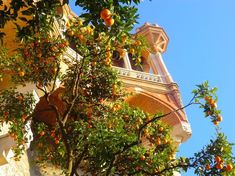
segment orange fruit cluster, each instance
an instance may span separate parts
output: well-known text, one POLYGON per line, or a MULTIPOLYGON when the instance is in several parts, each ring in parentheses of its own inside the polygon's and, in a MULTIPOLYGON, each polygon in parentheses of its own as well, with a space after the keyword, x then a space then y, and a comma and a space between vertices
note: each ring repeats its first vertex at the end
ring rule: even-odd
POLYGON ((218 170, 225 169, 225 171, 229 172, 230 171, 233 169, 233 165, 232 164, 228 164, 224 166, 223 165, 223 160, 220 156, 216 156, 215 158, 216 164, 217 162, 216 167, 218 170))
MULTIPOLYGON (((232 170, 233 169, 233 165, 229 163, 230 164, 224 165, 223 162, 223 158, 222 160, 221 156, 217 156, 215 157, 215 161, 216 165, 215 163, 215 168, 219 170, 223 170, 228 172, 232 170)), ((209 171, 211 168, 210 164, 206 164, 205 167, 205 169, 209 171)))
POLYGON ((216 156, 215 158, 216 164, 216 168, 219 170, 223 169, 223 161, 221 157, 220 156, 216 156))
POLYGON ((112 58, 111 60, 112 56, 112 51, 111 53, 110 49, 107 49, 107 52, 105 54, 105 60, 104 58, 103 63, 107 66, 111 66, 112 58))
POLYGON ((217 125, 223 120, 222 116, 219 114, 215 114, 213 115, 213 113, 215 108, 216 109, 217 107, 216 100, 214 100, 211 96, 207 96, 204 98, 206 102, 210 108, 210 109, 206 111, 206 116, 210 116, 212 115, 215 117, 215 119, 213 121, 214 124, 217 125))
POLYGON ((108 9, 104 9, 100 12, 100 16, 104 21, 106 26, 110 26, 109 27, 113 25, 115 21, 112 17, 112 14, 110 10, 108 9))
POLYGON ((205 100, 212 108, 217 108, 217 105, 215 100, 214 99, 213 100, 211 96, 207 96, 206 95, 205 100))

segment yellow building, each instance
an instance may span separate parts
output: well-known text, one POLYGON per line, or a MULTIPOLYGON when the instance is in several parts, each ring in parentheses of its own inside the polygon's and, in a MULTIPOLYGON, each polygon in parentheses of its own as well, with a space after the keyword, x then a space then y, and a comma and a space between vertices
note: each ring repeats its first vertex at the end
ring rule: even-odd
MULTIPOLYGON (((154 52, 147 52, 143 54, 143 67, 141 68, 134 65, 131 57, 127 52, 123 62, 117 62, 113 59, 114 64, 113 68, 117 70, 119 74, 119 79, 122 80, 127 90, 134 92, 133 96, 129 97, 126 101, 132 106, 138 107, 151 114, 159 112, 159 110, 163 113, 173 112, 162 120, 173 127, 172 136, 176 145, 178 145, 186 141, 191 135, 191 129, 184 110, 174 111, 183 106, 181 100, 179 89, 177 85, 173 80, 162 58, 162 54, 166 51, 169 39, 166 33, 160 26, 146 23, 136 30, 136 34, 145 37, 154 52)), ((22 158, 22 160, 17 162, 12 159, 13 153, 11 152, 11 148, 14 144, 13 139, 7 134, 7 126, 3 126, 3 130, 0 134, 0 175, 12 176, 15 175, 38 175, 37 171, 33 169, 28 161, 28 156, 30 159, 30 154, 25 154, 22 158)), ((5 45, 13 51, 17 46, 17 42, 14 41, 15 35, 13 24, 8 23, 3 31, 6 32, 5 45)), ((36 99, 38 100, 40 96, 40 92, 36 88, 36 86, 31 84, 24 87, 18 87, 21 92, 30 91, 34 93, 36 99)), ((65 59, 76 57, 76 53, 73 49, 69 48, 64 56, 65 59)), ((68 6, 63 9, 65 22, 69 15, 75 16, 68 6)), ((7 78, 2 82, 0 84, 0 89, 5 89, 10 85, 7 78)), ((59 22, 55 22, 54 27, 59 36, 61 29, 59 22)))

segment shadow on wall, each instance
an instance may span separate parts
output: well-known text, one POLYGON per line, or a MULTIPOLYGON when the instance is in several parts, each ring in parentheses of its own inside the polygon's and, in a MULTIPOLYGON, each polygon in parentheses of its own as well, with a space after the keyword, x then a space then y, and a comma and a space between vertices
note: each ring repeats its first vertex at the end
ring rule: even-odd
POLYGON ((35 163, 36 153, 34 149, 30 146, 29 150, 28 148, 26 152, 28 158, 29 168, 29 176, 64 176, 64 175, 60 169, 56 168, 53 166, 49 164, 46 164, 46 167, 45 165, 41 166, 39 164, 35 163))
POLYGON ((42 176, 42 173, 41 175, 40 170, 36 163, 35 164, 33 159, 36 157, 33 156, 33 152, 30 148, 28 149, 27 149, 26 153, 28 158, 29 168, 29 175, 32 176, 42 176))

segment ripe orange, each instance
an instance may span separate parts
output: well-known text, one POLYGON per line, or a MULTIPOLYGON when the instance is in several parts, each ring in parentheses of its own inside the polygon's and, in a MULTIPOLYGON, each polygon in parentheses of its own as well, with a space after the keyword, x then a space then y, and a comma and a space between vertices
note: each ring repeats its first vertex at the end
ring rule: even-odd
POLYGON ((132 47, 129 51, 132 55, 136 52, 135 51, 132 47))
POLYGON ((105 20, 106 19, 110 18, 111 17, 111 13, 109 9, 103 9, 100 13, 100 17, 105 20))
POLYGON ((151 134, 147 131, 143 133, 145 134, 144 135, 147 137, 151 136, 149 135, 151 134))
POLYGON ((220 122, 223 120, 222 116, 221 115, 217 115, 217 121, 220 122))
POLYGON ((23 71, 19 71, 18 73, 20 77, 23 77, 25 74, 25 72, 23 71))
POLYGON ((204 98, 206 102, 210 102, 212 99, 212 97, 211 96, 207 96, 204 98))
POLYGON ((105 19, 105 25, 110 27, 111 26, 114 24, 115 20, 112 18, 109 18, 105 19))
POLYGON ((27 118, 27 115, 22 115, 21 120, 22 118, 23 123, 27 118))
POLYGON ((136 46, 140 46, 142 43, 140 41, 136 41, 135 44, 136 46))
POLYGON ((216 156, 215 159, 216 163, 221 163, 222 159, 220 156, 216 156))
POLYGON ((223 169, 223 165, 221 164, 216 164, 216 168, 219 170, 223 169))
POLYGON ((216 108, 217 106, 216 102, 214 101, 216 100, 212 100, 211 99, 210 104, 212 108, 216 108))
POLYGON ((159 127, 158 130, 159 133, 163 132, 164 128, 163 127, 159 127))
POLYGON ((69 46, 69 42, 68 41, 64 41, 64 45, 67 46, 69 46))
POLYGON ((125 53, 126 53, 124 49, 121 49, 119 52, 120 57, 123 58, 125 57, 125 53))
POLYGON ((40 131, 39 135, 40 133, 40 136, 44 136, 45 134, 45 132, 44 131, 40 131))
POLYGON ((106 57, 108 58, 112 57, 112 53, 109 51, 107 52, 106 53, 106 57))
POLYGON ((55 144, 59 144, 59 140, 57 138, 55 141, 55 144))
POLYGON ((71 37, 74 36, 74 32, 72 30, 68 30, 67 34, 69 34, 67 35, 71 37))
POLYGON ((155 142, 156 145, 160 145, 161 144, 161 140, 159 136, 155 142))
POLYGON ((209 116, 213 113, 211 111, 207 111, 206 114, 206 116, 209 116))
POLYGON ((213 125, 217 125, 216 126, 220 123, 217 121, 212 122, 215 124, 213 125))
POLYGON ((147 116, 146 119, 146 121, 150 121, 152 118, 149 116, 147 116))
POLYGON ((231 171, 233 168, 232 164, 227 164, 226 167, 226 171, 231 171))
POLYGON ((211 168, 209 164, 208 163, 205 167, 206 170, 210 170, 211 168))
POLYGON ((3 82, 3 78, 1 76, 0 78, 0 82, 3 82))
POLYGON ((79 34, 78 37, 82 42, 84 40, 84 36, 81 34, 79 34))
POLYGON ((141 161, 143 161, 147 158, 143 155, 141 155, 140 158, 141 161))
POLYGON ((167 144, 168 142, 168 140, 164 138, 163 140, 163 144, 167 144))
POLYGON ((94 127, 90 124, 86 127, 90 128, 94 127))
POLYGON ((112 108, 112 109, 114 112, 119 110, 121 107, 121 105, 117 104, 115 104, 112 108))
POLYGON ((24 98, 20 95, 17 97, 18 101, 22 101, 23 99, 24 98))
POLYGON ((103 62, 106 66, 111 66, 111 59, 110 58, 106 58, 103 62))
POLYGON ((97 61, 96 63, 95 61, 90 64, 94 67, 97 65, 97 61))
MULTIPOLYGON (((51 49, 54 53, 55 52, 58 50, 57 45, 56 47, 55 45, 51 47, 51 49)), ((72 32, 74 33, 73 30, 72 32)), ((74 34, 73 33, 73 35, 74 35, 74 34)))

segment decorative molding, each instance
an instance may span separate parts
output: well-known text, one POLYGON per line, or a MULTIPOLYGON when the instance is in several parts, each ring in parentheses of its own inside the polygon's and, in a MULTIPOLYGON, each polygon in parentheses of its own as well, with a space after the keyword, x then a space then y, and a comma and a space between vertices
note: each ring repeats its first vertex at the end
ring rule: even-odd
POLYGON ((114 67, 113 65, 113 68, 117 71, 119 75, 124 76, 126 76, 142 80, 145 80, 151 82, 163 83, 163 77, 161 75, 157 75, 149 73, 137 71, 123 68, 119 67, 114 67))
POLYGON ((151 46, 155 51, 156 52, 160 52, 162 53, 166 51, 169 39, 166 33, 163 28, 156 24, 151 24, 147 22, 142 26, 136 29, 136 35, 140 35, 145 37, 148 41, 151 46), (162 45, 163 44, 165 45, 162 45))
POLYGON ((71 48, 69 47, 67 47, 67 49, 65 53, 64 52, 64 56, 67 57, 65 58, 71 61, 72 60, 77 59, 75 60, 80 60, 81 56, 75 51, 71 48))
POLYGON ((178 142, 179 140, 180 138, 181 140, 180 144, 181 143, 182 143, 186 141, 192 134, 192 130, 190 124, 187 122, 182 121, 181 123, 176 125, 173 127, 173 131, 172 133, 173 139, 177 139, 178 142))

